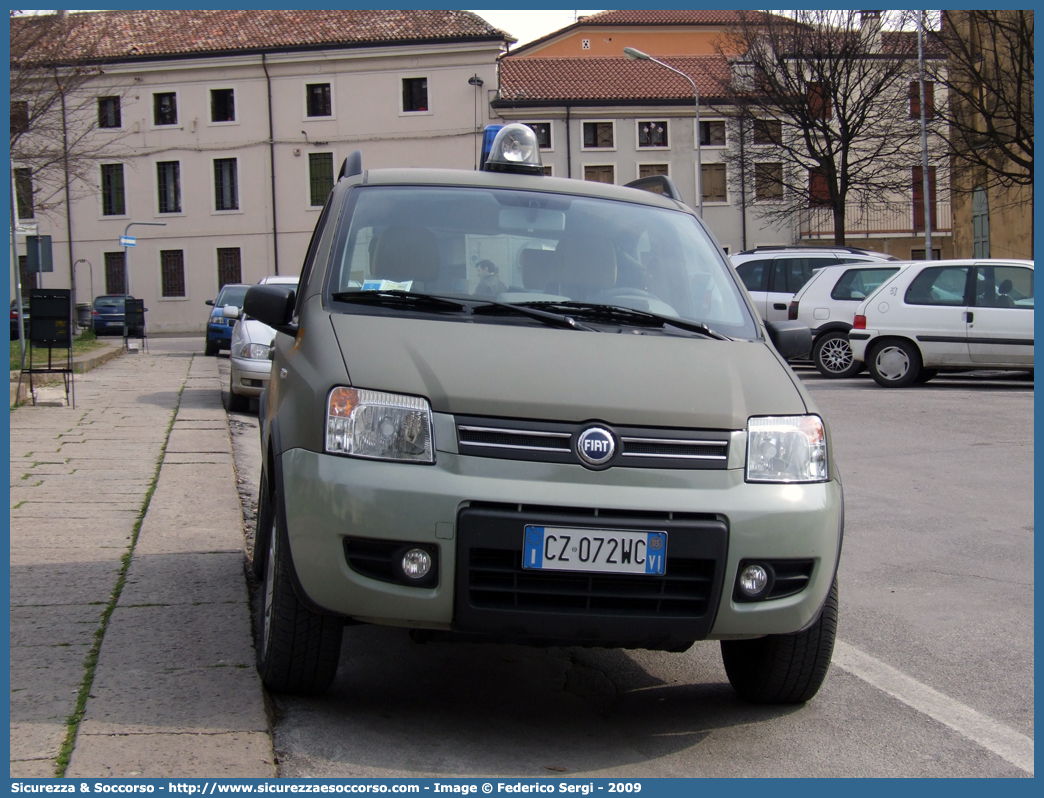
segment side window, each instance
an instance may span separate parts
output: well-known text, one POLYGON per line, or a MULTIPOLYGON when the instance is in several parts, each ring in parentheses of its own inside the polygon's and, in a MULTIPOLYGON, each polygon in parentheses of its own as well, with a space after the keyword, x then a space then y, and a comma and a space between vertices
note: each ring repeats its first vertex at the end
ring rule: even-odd
POLYGON ((907 290, 904 299, 905 304, 945 306, 962 306, 966 304, 965 297, 969 267, 929 267, 921 271, 913 280, 907 290))
POLYGON ((848 269, 837 282, 831 292, 831 298, 837 300, 862 300, 876 289, 889 277, 897 272, 898 268, 883 268, 879 269, 848 269))
POLYGON ((975 305, 979 307, 991 307, 1033 309, 1033 270, 1024 267, 1010 266, 984 266, 980 265, 977 270, 975 305))
POLYGON ((818 259, 806 258, 780 258, 776 261, 774 285, 772 290, 780 292, 795 293, 811 278, 814 267, 820 267, 834 264, 831 259, 822 258, 818 259))
POLYGON ((763 291, 767 290, 767 280, 770 264, 773 262, 769 260, 752 260, 741 264, 736 267, 737 272, 741 278, 748 291, 763 291))

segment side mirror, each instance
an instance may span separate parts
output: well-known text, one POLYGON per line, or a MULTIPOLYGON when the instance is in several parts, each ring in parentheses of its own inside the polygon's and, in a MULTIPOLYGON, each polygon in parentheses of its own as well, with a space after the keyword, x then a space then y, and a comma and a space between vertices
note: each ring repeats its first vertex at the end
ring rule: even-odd
POLYGON ((296 299, 296 292, 293 287, 282 285, 266 285, 254 285, 249 288, 243 303, 243 312, 280 332, 293 336, 297 335, 297 325, 291 323, 296 299))
POLYGON ((234 306, 228 305, 224 306, 221 314, 226 318, 238 319, 240 316, 240 309, 234 306))
POLYGON ((209 299, 205 301, 205 304, 209 306, 214 306, 214 300, 210 299, 209 299))
POLYGON ((770 338, 777 351, 787 360, 809 356, 812 345, 812 337, 810 328, 801 322, 793 321, 780 321, 776 322, 766 322, 766 327, 770 338))

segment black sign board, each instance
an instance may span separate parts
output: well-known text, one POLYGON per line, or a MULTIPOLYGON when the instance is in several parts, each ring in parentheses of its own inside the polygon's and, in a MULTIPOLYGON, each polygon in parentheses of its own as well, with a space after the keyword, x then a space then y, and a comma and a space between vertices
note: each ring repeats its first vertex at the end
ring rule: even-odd
POLYGON ((125 301, 126 324, 129 330, 144 331, 144 313, 145 311, 143 299, 127 298, 125 301))
POLYGON ((29 338, 32 344, 52 348, 72 348, 71 291, 67 289, 30 289, 29 294, 29 313, 30 323, 29 338))

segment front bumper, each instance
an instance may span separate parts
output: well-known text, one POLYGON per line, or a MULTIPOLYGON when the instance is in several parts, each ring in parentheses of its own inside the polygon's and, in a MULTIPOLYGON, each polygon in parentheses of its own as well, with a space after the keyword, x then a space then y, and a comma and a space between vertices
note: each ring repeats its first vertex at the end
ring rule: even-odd
POLYGON ((224 349, 230 348, 231 341, 234 324, 230 326, 223 321, 219 323, 208 322, 207 329, 207 342, 215 344, 224 349))
POLYGON ((245 396, 260 396, 267 386, 271 374, 272 360, 264 360, 240 358, 234 357, 230 359, 231 389, 235 394, 245 396))
POLYGON ((489 633, 502 617, 501 631, 510 636, 535 638, 539 629, 556 641, 633 643, 642 646, 642 617, 647 619, 645 641, 667 646, 672 641, 745 637, 798 632, 816 619, 834 578, 840 547, 842 515, 842 489, 838 482, 797 485, 746 484, 742 469, 692 471, 615 468, 596 473, 579 466, 476 458, 438 450, 435 466, 362 460, 293 449, 281 454, 282 494, 292 558, 301 589, 318 608, 364 621, 426 629, 489 633), (665 618, 654 611, 624 618, 610 609, 536 612, 533 623, 519 625, 518 613, 474 612, 467 558, 460 549, 479 547, 483 535, 509 541, 517 533, 517 549, 520 553, 525 523, 548 523, 563 514, 577 525, 600 530, 617 517, 627 528, 668 529, 668 576, 675 553, 709 560, 712 583, 706 607, 684 618, 665 618), (438 581, 430 587, 414 587, 371 578, 348 565, 345 538, 416 542, 437 553, 438 581), (806 587, 792 596, 754 603, 735 602, 732 593, 742 559, 807 558, 815 563, 806 587), (489 512, 500 518, 497 525, 488 520, 489 512))

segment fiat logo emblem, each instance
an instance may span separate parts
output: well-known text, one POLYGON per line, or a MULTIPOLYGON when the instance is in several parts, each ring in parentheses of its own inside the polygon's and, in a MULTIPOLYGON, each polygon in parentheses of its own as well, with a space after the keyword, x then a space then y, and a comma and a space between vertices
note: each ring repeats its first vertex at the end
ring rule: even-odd
POLYGON ((612 457, 615 452, 615 440, 613 436, 608 430, 598 427, 593 427, 585 430, 577 439, 576 450, 579 457, 583 463, 592 466, 600 466, 606 464, 612 457))

